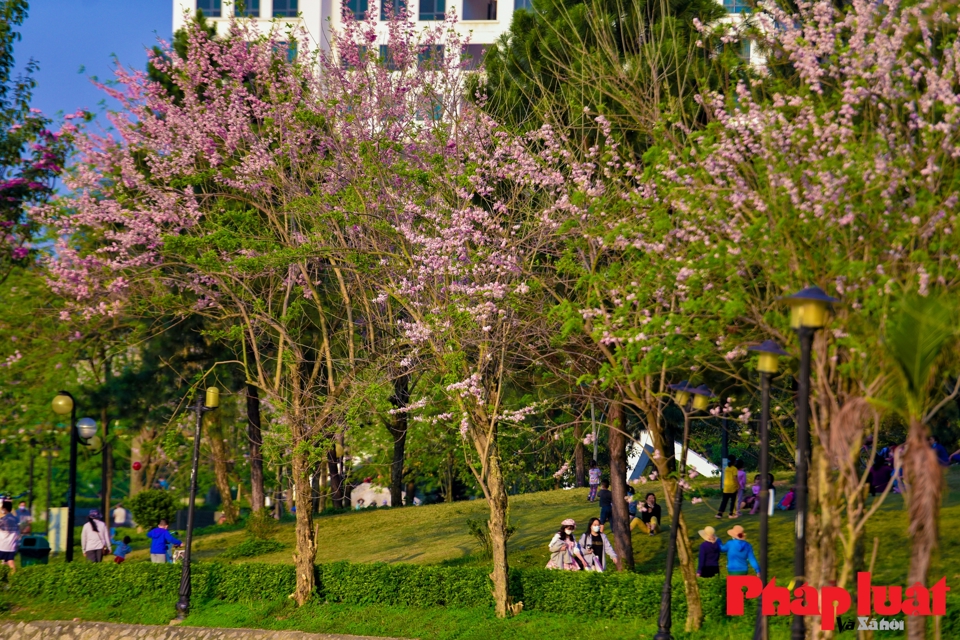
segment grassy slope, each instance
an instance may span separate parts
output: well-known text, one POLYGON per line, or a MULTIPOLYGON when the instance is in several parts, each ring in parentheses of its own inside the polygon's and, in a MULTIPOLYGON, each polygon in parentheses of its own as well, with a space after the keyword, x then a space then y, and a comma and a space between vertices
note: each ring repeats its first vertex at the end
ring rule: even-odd
MULTIPOLYGON (((357 562, 393 562, 471 564, 480 562, 472 556, 477 546, 467 531, 466 520, 485 518, 488 512, 485 502, 479 500, 410 508, 363 511, 319 518, 318 563, 341 559, 357 562)), ((510 502, 510 520, 518 529, 510 543, 510 558, 512 566, 543 566, 548 558, 547 543, 563 518, 572 517, 578 521, 580 533, 589 518, 598 514, 599 506, 586 502, 586 489, 576 489, 512 496, 510 502)), ((871 553, 874 537, 879 537, 879 550, 874 584, 899 584, 905 580, 909 551, 906 515, 901 495, 890 495, 868 526, 865 539, 867 556, 871 553)), ((949 488, 941 514, 941 547, 934 560, 932 576, 960 574, 960 537, 953 535, 960 527, 960 469, 952 469, 948 474, 949 488)), ((792 577, 794 512, 777 512, 770 521, 770 559, 772 576, 792 577)), ((741 524, 747 531, 748 539, 756 543, 759 529, 758 517, 746 515, 735 521, 714 519, 716 499, 695 505, 685 502, 684 511, 688 523, 694 531, 711 524, 723 535, 734 524, 741 524)), ((661 573, 664 567, 668 535, 650 537, 635 530, 633 539, 637 571, 644 573, 661 573)), ((207 534, 196 539, 195 558, 212 561, 226 548, 243 540, 246 532, 238 531, 207 534)), ((275 537, 289 546, 273 554, 237 561, 276 562, 291 563, 294 537, 293 524, 284 524, 275 537)), ((148 550, 142 547, 131 554, 130 561, 148 560, 148 550)))

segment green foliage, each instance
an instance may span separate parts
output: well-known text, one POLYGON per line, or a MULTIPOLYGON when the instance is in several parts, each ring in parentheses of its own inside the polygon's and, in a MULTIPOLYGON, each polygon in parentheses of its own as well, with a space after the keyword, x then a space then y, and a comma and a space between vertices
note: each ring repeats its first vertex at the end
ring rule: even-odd
POLYGON ((269 540, 277 531, 279 527, 279 522, 264 508, 249 515, 246 520, 245 525, 246 530, 254 539, 261 540, 269 540))
POLYGON ((246 539, 237 545, 230 547, 219 556, 225 559, 235 559, 263 555, 282 550, 286 545, 278 541, 253 537, 246 539))
POLYGON ((172 521, 175 516, 177 508, 173 495, 168 492, 158 489, 150 489, 140 493, 129 500, 129 507, 135 522, 142 527, 149 529, 156 527, 160 520, 172 521))
MULTIPOLYGON (((479 545, 481 557, 486 558, 492 557, 492 542, 488 525, 488 521, 482 520, 467 519, 466 524, 470 533, 477 541, 479 545)), ((517 528, 511 525, 506 527, 506 538, 508 542, 510 537, 516 532, 517 528)))
MULTIPOLYGON (((317 595, 325 602, 370 605, 465 608, 493 606, 487 567, 443 567, 402 564, 356 564, 338 562, 317 566, 317 595)), ((541 569, 511 570, 510 591, 515 601, 524 601, 524 609, 578 616, 584 614, 584 601, 576 594, 590 594, 590 613, 606 617, 640 617, 655 621, 659 608, 662 577, 627 573, 558 572, 541 569)), ((77 563, 69 565, 43 565, 21 569, 10 578, 10 594, 15 598, 34 598, 52 601, 114 598, 128 602, 134 599, 176 595, 179 585, 179 566, 136 563, 122 565, 77 563)), ((295 568, 289 565, 196 563, 192 571, 193 596, 198 600, 211 599, 233 602, 285 601, 295 586, 295 568)), ((724 616, 724 580, 700 580, 706 620, 721 620, 724 616)), ((686 610, 681 579, 674 583, 673 608, 675 623, 682 623, 686 610)))

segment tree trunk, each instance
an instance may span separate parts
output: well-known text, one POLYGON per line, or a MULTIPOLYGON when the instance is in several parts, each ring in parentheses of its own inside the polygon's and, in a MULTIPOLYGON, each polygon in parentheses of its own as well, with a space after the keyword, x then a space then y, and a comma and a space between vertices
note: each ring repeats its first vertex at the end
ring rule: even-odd
POLYGON ((613 501, 612 526, 618 554, 620 558, 619 570, 632 570, 634 566, 629 510, 626 500, 627 494, 627 464, 625 424, 623 404, 613 400, 610 404, 609 417, 610 485, 613 501))
POLYGON ((315 564, 316 548, 313 533, 313 517, 310 499, 311 491, 308 454, 301 452, 301 447, 295 446, 292 458, 292 480, 296 488, 297 500, 295 533, 296 537, 296 550, 294 557, 297 576, 294 598, 299 606, 305 604, 313 594, 315 587, 315 564))
POLYGON ((282 519, 283 509, 283 466, 277 466, 276 483, 274 505, 274 518, 278 520, 282 519))
MULTIPOLYGON (((684 515, 681 511, 677 541, 677 553, 683 578, 687 607, 687 617, 684 629, 688 632, 701 629, 703 620, 703 609, 696 574, 697 557, 692 550, 690 542, 690 533, 686 524, 684 515)), ((674 449, 674 440, 669 441, 669 449, 663 433, 659 426, 658 415, 647 413, 647 423, 654 449, 661 454, 652 460, 657 468, 658 476, 662 479, 667 478, 669 472, 668 459, 673 457, 674 449)), ((671 480, 662 481, 668 513, 672 517, 674 509, 676 481, 671 480)))
POLYGON ((215 483, 221 495, 223 515, 229 525, 237 521, 237 511, 233 501, 227 464, 228 454, 219 417, 219 412, 206 414, 204 419, 208 421, 210 435, 209 440, 215 475, 215 483))
MULTIPOLYGON (((912 542, 907 585, 920 583, 926 586, 932 553, 937 544, 939 510, 943 485, 943 473, 935 452, 928 444, 929 431, 926 425, 918 421, 912 421, 910 426, 904 463, 909 489, 909 536, 912 542)), ((907 616, 907 637, 911 640, 921 640, 926 637, 926 616, 907 616)))
MULTIPOLYGON (((394 441, 390 491, 392 507, 402 506, 401 494, 403 489, 403 470, 405 454, 405 445, 408 428, 408 413, 406 409, 409 402, 409 377, 405 373, 394 379, 394 391, 390 401, 394 409, 400 410, 393 415, 393 422, 388 428, 394 441)), ((408 493, 408 504, 412 504, 412 498, 408 493)))
POLYGON ((507 517, 508 497, 504 481, 497 443, 491 444, 489 468, 487 482, 488 488, 490 515, 489 525, 492 547, 493 571, 490 576, 493 583, 496 617, 503 618, 508 615, 508 569, 507 546, 507 517))
MULTIPOLYGON (((109 419, 107 407, 105 406, 101 408, 101 423, 103 431, 102 452, 102 463, 103 467, 101 473, 102 482, 101 483, 102 500, 101 508, 104 521, 110 523, 111 496, 113 472, 112 450, 109 441, 109 419)), ((107 362, 107 376, 109 376, 109 360, 107 362)))
POLYGON ((343 478, 340 472, 339 458, 337 456, 335 447, 331 447, 327 455, 328 465, 330 476, 331 495, 334 508, 343 508, 343 478))
POLYGON ((444 496, 444 502, 453 502, 454 499, 453 494, 454 460, 452 451, 449 451, 447 455, 446 462, 444 469, 444 481, 443 486, 444 496))
POLYGON ((575 449, 574 452, 575 478, 575 483, 577 487, 583 487, 587 486, 587 480, 586 475, 582 425, 578 421, 574 426, 575 449))
POLYGON ((316 466, 316 468, 311 476, 311 507, 314 513, 320 513, 321 482, 323 467, 323 461, 316 466))
POLYGON ((251 486, 251 508, 254 513, 265 507, 265 499, 263 463, 261 448, 262 444, 262 439, 260 405, 258 390, 256 386, 249 384, 246 387, 247 398, 246 399, 248 430, 250 474, 251 486))

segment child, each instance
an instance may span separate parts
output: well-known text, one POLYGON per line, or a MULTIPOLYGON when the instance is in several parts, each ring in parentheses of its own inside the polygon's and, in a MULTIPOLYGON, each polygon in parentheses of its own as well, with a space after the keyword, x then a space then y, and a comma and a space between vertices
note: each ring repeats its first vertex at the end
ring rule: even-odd
POLYGON ((777 509, 782 510, 792 510, 795 508, 794 501, 794 491, 792 487, 791 487, 777 506, 777 509))
POLYGON ((123 537, 122 542, 118 543, 114 552, 115 557, 114 562, 117 564, 122 564, 125 560, 126 555, 132 550, 130 545, 131 539, 128 535, 123 537))
POLYGON ((596 461, 597 460, 592 460, 589 470, 589 482, 590 490, 588 498, 588 502, 593 502, 596 498, 601 479, 601 471, 596 461))

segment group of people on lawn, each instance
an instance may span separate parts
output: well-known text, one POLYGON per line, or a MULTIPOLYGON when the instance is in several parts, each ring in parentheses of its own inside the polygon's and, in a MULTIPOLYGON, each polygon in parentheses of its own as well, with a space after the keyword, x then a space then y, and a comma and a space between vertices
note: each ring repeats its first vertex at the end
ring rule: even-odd
MULTIPOLYGON (((577 537, 575 520, 569 518, 562 521, 559 530, 552 538, 549 544, 550 558, 545 568, 563 570, 604 572, 611 561, 620 569, 620 560, 604 531, 604 525, 612 519, 613 498, 607 481, 601 481, 601 473, 596 461, 592 461, 589 471, 590 492, 587 501, 600 500, 600 518, 590 518, 586 532, 577 537)), ((749 566, 759 573, 759 567, 752 548, 742 527, 737 525, 727 532, 731 539, 727 544, 719 540, 713 527, 706 527, 698 532, 704 541, 699 550, 698 576, 707 578, 719 575, 720 553, 727 553, 729 575, 746 575, 749 566)), ((746 479, 743 462, 737 459, 724 475, 721 508, 716 517, 720 519, 729 502, 731 518, 739 517, 740 509, 751 509, 750 513, 756 513, 759 507, 760 475, 756 475, 752 492, 745 497, 746 479)), ((661 510, 654 493, 647 493, 642 501, 637 501, 632 488, 628 488, 627 502, 630 515, 630 531, 639 528, 652 536, 660 532, 661 510)), ((776 507, 784 510, 793 508, 793 492, 791 488, 776 507)), ((768 485, 773 503, 773 474, 768 477, 768 485)))

